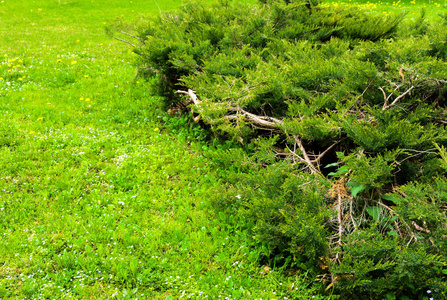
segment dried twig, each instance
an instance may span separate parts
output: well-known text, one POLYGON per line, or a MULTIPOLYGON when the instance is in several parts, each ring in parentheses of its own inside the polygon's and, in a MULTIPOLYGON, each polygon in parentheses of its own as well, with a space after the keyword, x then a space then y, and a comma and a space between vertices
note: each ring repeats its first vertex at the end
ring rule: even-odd
POLYGON ((354 215, 353 202, 354 202, 352 197, 349 202, 349 207, 350 211, 349 216, 350 214, 351 221, 354 227, 354 231, 356 231, 358 226, 357 225, 355 220, 354 219, 354 215))
POLYGON ((120 33, 128 36, 138 40, 141 44, 142 40, 142 39, 129 33, 116 28, 114 28, 114 30, 120 33))
MULTIPOLYGON (((237 112, 235 113, 242 115, 250 121, 257 125, 271 129, 278 129, 278 125, 284 123, 280 120, 276 119, 272 117, 263 116, 259 116, 246 111, 241 108, 234 108, 232 107, 228 109, 231 111, 237 112)), ((235 119, 239 117, 236 115, 231 115, 226 117, 229 119, 235 119)))
MULTIPOLYGON (((400 95, 390 104, 388 104, 389 99, 390 99, 393 94, 393 92, 392 92, 387 96, 385 92, 382 87, 377 88, 380 90, 381 90, 384 96, 384 104, 382 108, 383 111, 393 106, 401 99, 407 95, 414 87, 414 85, 413 85, 409 88, 406 91, 400 95)), ((394 91, 395 91, 402 86, 397 86, 394 91)))
POLYGON ((309 157, 301 141, 298 137, 299 136, 294 136, 294 139, 297 146, 298 146, 302 153, 304 160, 307 164, 312 173, 316 173, 320 174, 319 170, 316 169, 309 157))
POLYGON ((196 105, 201 103, 200 99, 199 101, 197 95, 195 93, 192 89, 188 89, 188 91, 177 90, 177 93, 181 93, 184 94, 189 95, 190 98, 192 102, 196 105))
POLYGON ((413 86, 412 86, 402 94, 395 99, 389 106, 384 108, 383 110, 384 110, 394 105, 396 105, 394 104, 398 102, 397 101, 401 99, 407 94, 415 87, 413 86))
MULTIPOLYGON (((294 150, 290 149, 286 144, 286 146, 290 153, 285 153, 285 155, 291 155, 295 158, 298 158, 301 162, 305 162, 305 159, 296 153, 296 150, 294 150)), ((295 162, 295 159, 292 160, 295 162)))
POLYGON ((425 233, 431 233, 431 231, 420 226, 414 221, 411 222, 411 223, 415 228, 418 231, 425 233))
POLYGON ((330 146, 324 151, 317 156, 312 162, 318 162, 322 159, 324 155, 328 153, 333 147, 340 143, 343 139, 341 139, 339 140, 330 146))
MULTIPOLYGON (((225 117, 231 120, 236 119, 241 115, 243 116, 255 125, 260 126, 260 129, 273 129, 278 130, 278 125, 283 124, 283 121, 272 117, 264 116, 259 116, 252 113, 248 112, 243 109, 239 107, 231 107, 227 109, 236 113, 236 115, 230 115, 225 117)), ((201 103, 194 91, 190 89, 187 91, 178 90, 177 93, 187 94, 195 106, 201 103)))
POLYGON ((391 97, 393 93, 391 93, 388 97, 382 87, 378 87, 378 89, 382 91, 384 98, 384 106, 386 106, 390 97, 391 97))
POLYGON ((411 155, 396 163, 399 165, 405 161, 414 157, 416 157, 425 154, 437 154, 437 152, 432 152, 437 149, 436 148, 433 148, 422 151, 411 149, 401 149, 404 151, 412 151, 417 153, 412 155, 411 155))
POLYGON ((115 39, 128 44, 136 48, 138 47, 138 46, 126 40, 120 38, 114 37, 113 38, 115 39))
POLYGON ((415 236, 412 232, 411 237, 409 241, 406 246, 407 248, 409 246, 413 239, 415 239, 415 236))
POLYGON ((158 7, 160 16, 163 21, 163 17, 161 9, 157 1, 155 0, 154 1, 157 6, 158 7))
POLYGON ((338 243, 341 247, 342 243, 343 230, 342 213, 342 198, 340 193, 338 193, 337 198, 338 196, 337 209, 338 228, 338 243))
POLYGON ((394 210, 388 206, 381 202, 374 200, 372 201, 374 202, 385 208, 392 214, 394 213, 394 210))
MULTIPOLYGON (((343 235, 345 231, 345 223, 348 223, 349 228, 349 222, 354 220, 351 213, 345 213, 344 201, 353 199, 348 193, 346 187, 346 178, 342 178, 335 183, 333 183, 330 197, 336 199, 335 209, 337 213, 336 219, 337 231, 335 235, 334 233, 333 239, 336 240, 333 244, 337 244, 338 246, 342 246, 342 241, 343 235)), ((354 229, 358 226, 353 221, 354 229)), ((352 202, 349 208, 351 210, 352 202)))

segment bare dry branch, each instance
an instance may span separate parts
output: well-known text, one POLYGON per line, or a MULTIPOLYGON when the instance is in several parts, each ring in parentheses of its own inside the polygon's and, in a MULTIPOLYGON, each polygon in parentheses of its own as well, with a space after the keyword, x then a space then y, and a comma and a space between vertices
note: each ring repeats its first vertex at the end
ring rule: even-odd
POLYGON ((342 238, 344 230, 343 231, 342 213, 342 198, 340 193, 338 193, 337 213, 338 225, 338 243, 341 247, 342 243, 342 238))
POLYGON ((382 87, 378 87, 378 89, 382 91, 384 98, 384 105, 386 106, 388 102, 388 98, 385 92, 382 87))
POLYGON ((242 115, 255 124, 260 126, 272 129, 278 129, 278 124, 284 123, 280 120, 271 117, 259 116, 256 115, 248 112, 240 108, 229 108, 229 110, 234 111, 237 113, 242 115))
POLYGON ((125 43, 129 44, 134 47, 137 48, 135 47, 139 47, 138 46, 126 40, 115 37, 112 37, 115 39, 125 43))
MULTIPOLYGON (((239 107, 231 107, 227 109, 245 117, 254 124, 260 126, 262 130, 266 128, 271 129, 278 129, 278 125, 283 123, 283 121, 272 117, 266 116, 259 116, 246 111, 239 107)), ((188 95, 193 103, 196 105, 201 103, 194 91, 191 88, 186 91, 179 90, 176 92, 188 95)), ((236 115, 231 115, 226 117, 228 119, 236 119, 239 117, 236 115)))
MULTIPOLYGON (((302 162, 306 162, 305 159, 297 154, 296 155, 296 150, 292 150, 287 146, 286 146, 287 148, 290 152, 294 158, 296 157, 297 158, 302 162)), ((295 162, 295 158, 294 160, 295 162)))
POLYGON ((114 28, 114 30, 122 34, 133 38, 138 40, 141 44, 142 40, 142 39, 129 33, 116 28, 114 28))
POLYGON ((374 200, 372 201, 387 209, 390 213, 394 213, 394 210, 388 206, 384 204, 381 202, 374 200))
POLYGON ((424 228, 420 226, 414 221, 411 222, 411 223, 415 228, 418 231, 426 233, 431 233, 430 230, 424 228))
POLYGON ((298 137, 299 136, 294 136, 294 139, 297 146, 298 146, 302 153, 304 160, 307 164, 311 171, 311 173, 316 173, 320 174, 319 170, 316 169, 309 157, 301 141, 298 137))
POLYGON ((422 151, 411 149, 402 149, 405 151, 412 151, 417 153, 412 155, 411 155, 396 163, 398 164, 398 165, 409 159, 425 154, 437 154, 437 152, 432 152, 437 149, 436 148, 433 148, 422 151))
MULTIPOLYGON (((387 104, 389 99, 393 93, 390 94, 385 100, 385 102, 382 109, 383 111, 395 105, 398 101, 404 97, 412 90, 413 90, 414 86, 413 85, 408 89, 404 92, 404 93, 400 95, 390 104, 389 105, 387 104)), ((382 88, 379 87, 380 90, 382 90, 383 94, 386 95, 382 88)))
POLYGON ((395 99, 389 106, 391 107, 392 106, 396 104, 394 103, 398 103, 396 102, 401 99, 407 94, 415 87, 413 86, 412 86, 402 94, 395 99))
POLYGON ((352 205, 352 198, 347 191, 346 180, 345 178, 341 178, 341 179, 333 183, 331 188, 329 197, 335 199, 334 208, 336 215, 332 222, 334 222, 336 227, 336 233, 332 236, 332 240, 331 245, 337 245, 336 247, 342 246, 343 236, 347 230, 351 227, 351 222, 355 230, 357 229, 357 225, 353 217, 352 210, 353 210, 352 205))
POLYGON ((192 102, 196 105, 201 103, 200 99, 199 101, 197 95, 195 93, 192 89, 188 89, 188 91, 177 90, 177 91, 175 92, 184 94, 189 95, 190 98, 192 102))
POLYGON ((413 239, 415 239, 415 235, 413 234, 412 234, 410 239, 406 246, 407 248, 409 246, 413 239))
POLYGON ((330 146, 324 151, 315 158, 312 162, 318 162, 322 159, 324 155, 328 153, 331 149, 343 140, 344 139, 341 139, 330 146))
POLYGON ((353 199, 350 199, 349 207, 350 211, 349 216, 350 214, 351 220, 351 221, 354 227, 354 231, 357 230, 357 226, 358 227, 355 220, 354 219, 354 214, 353 203, 353 199))

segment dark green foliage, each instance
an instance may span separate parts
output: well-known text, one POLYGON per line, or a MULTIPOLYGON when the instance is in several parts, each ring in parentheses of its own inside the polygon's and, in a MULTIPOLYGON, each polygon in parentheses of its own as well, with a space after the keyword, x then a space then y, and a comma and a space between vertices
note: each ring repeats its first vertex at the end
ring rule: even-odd
POLYGON ((168 105, 187 106, 215 133, 241 143, 242 147, 223 150, 214 160, 223 167, 221 177, 233 186, 225 195, 215 195, 217 207, 234 212, 252 224, 253 237, 263 250, 266 263, 292 271, 307 271, 344 299, 422 299, 427 290, 437 290, 437 298, 446 295, 447 251, 446 203, 447 195, 447 155, 444 147, 447 143, 445 127, 447 87, 447 27, 446 23, 426 24, 423 12, 418 20, 404 21, 405 15, 388 16, 369 14, 354 8, 323 6, 308 0, 291 1, 265 0, 257 6, 235 5, 223 1, 213 6, 192 2, 184 5, 181 10, 163 15, 139 32, 142 44, 134 51, 139 54, 138 65, 142 76, 157 76, 168 105))

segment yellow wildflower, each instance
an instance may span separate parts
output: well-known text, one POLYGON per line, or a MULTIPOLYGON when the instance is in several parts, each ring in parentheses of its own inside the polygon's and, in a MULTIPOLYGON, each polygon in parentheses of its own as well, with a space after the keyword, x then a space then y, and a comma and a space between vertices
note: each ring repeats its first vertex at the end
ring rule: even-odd
POLYGON ((86 98, 85 101, 88 102, 90 101, 90 98, 86 98))
POLYGON ((72 61, 71 64, 73 65, 77 64, 77 61, 72 61))
POLYGON ((5 78, 2 77, 0 77, 0 81, 1 81, 5 78))
POLYGON ((20 81, 22 81, 24 79, 20 77, 20 78, 17 79, 20 81))
POLYGON ((83 101, 85 99, 82 97, 80 97, 80 100, 83 101))
POLYGON ((36 132, 34 131, 30 131, 29 134, 34 134, 36 132))
POLYGON ((38 119, 37 117, 37 121, 39 121, 43 120, 43 117, 39 117, 38 119))
POLYGON ((141 174, 145 173, 145 170, 141 170, 140 172, 141 174))
POLYGON ((90 76, 88 75, 84 75, 85 78, 88 78, 90 76))
POLYGON ((159 131, 159 129, 157 126, 155 129, 154 127, 154 131, 157 131, 155 132, 159 131))

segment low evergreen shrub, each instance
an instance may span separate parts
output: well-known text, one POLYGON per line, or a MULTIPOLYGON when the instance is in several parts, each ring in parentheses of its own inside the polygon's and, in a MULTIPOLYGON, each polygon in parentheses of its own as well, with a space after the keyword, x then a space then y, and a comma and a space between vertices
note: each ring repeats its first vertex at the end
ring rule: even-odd
MULTIPOLYGON (((291 272, 308 271, 329 290, 344 299, 428 299, 428 290, 435 299, 444 298, 447 292, 447 217, 447 151, 446 117, 447 77, 447 26, 442 17, 437 24, 426 24, 423 11, 418 20, 405 20, 405 14, 390 16, 365 12, 357 8, 322 5, 314 0, 264 0, 254 6, 222 0, 212 5, 195 2, 184 4, 180 10, 163 14, 148 22, 134 33, 139 76, 155 76, 167 107, 187 108, 216 134, 241 143, 243 147, 222 151, 214 160, 225 168, 231 165, 231 172, 221 174, 232 186, 225 195, 214 195, 219 208, 232 210, 254 222, 253 237, 265 251, 265 263, 291 272)), ((116 32, 124 32, 120 26, 116 32)))

